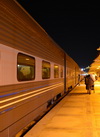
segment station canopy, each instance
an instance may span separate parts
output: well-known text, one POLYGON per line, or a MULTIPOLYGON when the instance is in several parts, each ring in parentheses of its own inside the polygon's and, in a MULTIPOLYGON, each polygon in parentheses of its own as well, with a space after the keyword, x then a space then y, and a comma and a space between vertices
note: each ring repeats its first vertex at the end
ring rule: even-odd
MULTIPOLYGON (((93 61, 93 62, 90 66, 89 72, 97 72, 95 73, 100 72, 100 53, 93 61)), ((100 52, 100 46, 97 50, 100 52)))

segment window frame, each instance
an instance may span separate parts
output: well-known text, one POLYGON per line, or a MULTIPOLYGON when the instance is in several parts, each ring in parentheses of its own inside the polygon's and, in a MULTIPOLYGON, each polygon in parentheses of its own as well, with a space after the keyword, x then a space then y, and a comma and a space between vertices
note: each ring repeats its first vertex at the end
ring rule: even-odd
MULTIPOLYGON (((59 65, 55 64, 54 65, 54 78, 59 78, 59 65), (55 69, 56 65, 58 68, 58 74, 55 75, 55 69), (56 77, 56 75, 57 75, 57 76, 56 77)), ((57 73, 57 72, 56 71, 56 73, 57 73)))
POLYGON ((48 61, 42 60, 42 79, 50 79, 51 77, 51 63, 48 61), (48 69, 49 71, 49 75, 47 75, 45 76, 47 77, 43 76, 43 63, 45 63, 49 65, 50 66, 46 68, 50 68, 48 69))
MULTIPOLYGON (((35 57, 20 52, 17 54, 17 79, 19 82, 32 81, 32 80, 35 80, 35 72, 36 70, 35 70, 36 64, 35 64, 36 61, 35 61, 35 57), (24 70, 27 67, 27 69, 30 71, 30 73, 33 73, 33 75, 30 74, 27 74, 26 76, 28 76, 27 78, 25 78, 25 75, 22 75, 22 77, 20 77, 20 74, 18 74, 19 73, 19 70, 18 70, 18 65, 20 65, 21 66, 22 65, 24 67, 24 70), (22 59, 24 59, 25 56, 26 59, 25 60, 27 63, 22 62, 22 63, 20 61, 18 61, 19 56, 21 55, 22 56, 23 56, 22 59), (33 65, 31 63, 27 62, 30 59, 32 60, 33 59, 33 65), (32 69, 34 70, 32 71, 32 69), (32 66, 34 66, 32 67, 32 66), (29 78, 29 77, 31 77, 29 78), (29 67, 29 68, 28 67, 29 67), (19 76, 18 75, 19 75, 19 76), (29 75, 29 76, 28 75, 29 75)), ((29 73, 26 71, 26 73, 29 73)), ((25 74, 21 72, 22 74, 25 74)), ((21 68, 20 68, 21 69, 21 68)))

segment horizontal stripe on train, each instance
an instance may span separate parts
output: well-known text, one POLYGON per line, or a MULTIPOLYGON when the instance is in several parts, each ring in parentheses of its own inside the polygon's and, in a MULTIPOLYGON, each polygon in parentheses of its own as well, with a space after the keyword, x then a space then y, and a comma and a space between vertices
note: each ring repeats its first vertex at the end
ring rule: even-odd
POLYGON ((45 87, 59 83, 60 82, 56 82, 56 83, 47 84, 42 86, 32 88, 19 91, 16 92, 3 95, 0 95, 0 99, 1 98, 14 95, 19 93, 28 91, 36 89, 45 87))
POLYGON ((0 106, 0 109, 2 109, 11 105, 21 102, 21 101, 24 101, 24 100, 31 98, 34 96, 41 94, 41 91, 43 94, 44 92, 57 88, 63 85, 63 83, 58 84, 54 85, 41 89, 36 90, 29 93, 23 94, 23 95, 19 95, 20 96, 12 97, 13 98, 5 99, 5 100, 1 101, 1 103, 4 103, 19 98, 19 99, 10 103, 7 103, 6 105, 0 106), (24 98, 20 99, 20 97, 27 96, 27 97, 24 97, 24 98), (32 95, 32 94, 34 94, 32 95), (28 95, 28 96, 27 96, 28 95))

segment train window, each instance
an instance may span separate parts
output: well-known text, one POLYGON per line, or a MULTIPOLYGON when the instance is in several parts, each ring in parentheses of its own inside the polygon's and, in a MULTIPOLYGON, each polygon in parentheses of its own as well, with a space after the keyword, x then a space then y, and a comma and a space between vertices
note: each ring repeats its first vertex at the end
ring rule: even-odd
POLYGON ((58 65, 54 65, 54 78, 59 78, 59 66, 58 65))
POLYGON ((35 58, 21 53, 18 53, 17 62, 17 77, 18 81, 26 81, 35 79, 35 58))
POLYGON ((42 61, 42 79, 49 79, 50 77, 50 63, 46 61, 42 61))
POLYGON ((62 66, 60 71, 61 79, 63 76, 63 68, 62 66))

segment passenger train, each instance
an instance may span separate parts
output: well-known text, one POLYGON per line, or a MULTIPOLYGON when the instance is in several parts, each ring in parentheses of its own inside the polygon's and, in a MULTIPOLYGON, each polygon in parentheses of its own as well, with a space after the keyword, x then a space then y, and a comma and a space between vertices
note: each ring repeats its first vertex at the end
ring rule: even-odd
POLYGON ((40 115, 47 109, 49 104, 52 103, 60 97, 69 92, 69 90, 74 88, 78 83, 78 77, 81 73, 80 68, 76 62, 49 36, 46 32, 21 6, 16 0, 1 0, 0 3, 0 62, 0 119, 0 137, 14 137, 17 133, 40 115))

